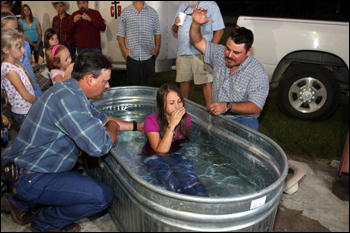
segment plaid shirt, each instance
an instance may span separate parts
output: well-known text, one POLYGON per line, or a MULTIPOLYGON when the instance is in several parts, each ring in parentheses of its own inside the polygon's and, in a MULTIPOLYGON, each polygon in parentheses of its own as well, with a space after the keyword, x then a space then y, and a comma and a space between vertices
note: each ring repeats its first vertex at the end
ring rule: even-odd
POLYGON ((27 169, 36 172, 49 173, 66 172, 72 169, 79 155, 79 148, 91 156, 98 157, 107 154, 112 147, 112 141, 111 136, 102 125, 106 122, 107 116, 97 110, 86 97, 82 89, 75 79, 71 78, 62 82, 57 83, 43 94, 40 98, 35 101, 26 118, 22 126, 20 131, 14 141, 1 155, 2 162, 14 162, 19 167, 27 169))
MULTIPOLYGON (((251 55, 241 64, 238 70, 231 77, 230 70, 226 65, 225 56, 225 46, 213 44, 207 41, 206 52, 204 57, 204 61, 212 66, 214 71, 213 78, 213 102, 225 102, 240 103, 248 101, 252 102, 262 110, 265 104, 269 91, 269 80, 267 72, 261 63, 251 55)), ((244 118, 258 118, 260 114, 250 115, 242 115, 226 114, 227 117, 234 119, 239 117, 244 118)))
POLYGON ((121 16, 117 32, 117 36, 126 37, 126 47, 134 53, 129 55, 132 59, 140 61, 144 61, 150 59, 153 55, 149 53, 155 48, 154 35, 160 35, 161 33, 159 18, 157 12, 151 7, 144 3, 144 6, 139 14, 133 4, 130 5, 123 10, 121 16))
POLYGON ((64 18, 62 19, 61 20, 59 15, 58 15, 53 18, 52 28, 54 28, 58 33, 60 44, 67 45, 71 45, 75 46, 75 38, 73 35, 73 33, 67 33, 66 30, 66 26, 69 20, 70 15, 67 13, 66 13, 64 18))

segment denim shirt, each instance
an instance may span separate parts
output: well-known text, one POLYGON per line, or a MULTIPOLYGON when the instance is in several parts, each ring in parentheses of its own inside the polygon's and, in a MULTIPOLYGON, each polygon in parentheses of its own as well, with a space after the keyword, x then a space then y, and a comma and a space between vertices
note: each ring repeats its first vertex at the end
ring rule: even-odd
MULTIPOLYGON (((192 9, 189 5, 188 1, 185 1, 179 8, 173 20, 172 25, 174 25, 176 19, 179 14, 179 12, 183 12, 187 14, 186 18, 183 25, 179 26, 178 33, 178 49, 177 56, 188 55, 197 55, 201 54, 190 42, 190 37, 189 33, 191 26, 193 20, 191 15, 196 7, 192 9)), ((212 20, 201 26, 201 32, 204 39, 208 41, 212 41, 214 34, 213 32, 226 28, 219 8, 215 1, 200 1, 198 7, 207 9, 206 17, 212 20)))
POLYGON ((23 46, 25 50, 25 51, 24 55, 22 59, 23 60, 18 60, 26 69, 31 78, 32 78, 34 86, 34 91, 37 97, 39 97, 42 95, 42 91, 38 84, 36 80, 36 76, 35 75, 29 59, 31 56, 31 51, 29 43, 26 41, 25 40, 23 46))
POLYGON ((65 172, 70 171, 73 167, 78 157, 80 148, 89 155, 95 157, 103 156, 109 152, 112 146, 111 134, 107 132, 103 125, 107 121, 107 116, 103 113, 99 112, 86 97, 78 82, 72 78, 61 82, 57 83, 36 100, 29 112, 22 126, 20 131, 14 141, 1 155, 2 161, 9 162, 14 162, 18 166, 36 172, 48 173, 65 172))

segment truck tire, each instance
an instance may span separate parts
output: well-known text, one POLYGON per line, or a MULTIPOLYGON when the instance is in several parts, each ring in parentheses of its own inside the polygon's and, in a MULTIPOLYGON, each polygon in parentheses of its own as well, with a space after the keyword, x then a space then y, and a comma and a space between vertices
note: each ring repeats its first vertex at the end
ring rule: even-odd
POLYGON ((285 115, 305 120, 323 121, 332 115, 339 105, 341 93, 340 87, 338 82, 334 75, 328 70, 322 66, 308 65, 295 65, 290 68, 281 80, 278 87, 277 94, 277 100, 279 108, 285 115))

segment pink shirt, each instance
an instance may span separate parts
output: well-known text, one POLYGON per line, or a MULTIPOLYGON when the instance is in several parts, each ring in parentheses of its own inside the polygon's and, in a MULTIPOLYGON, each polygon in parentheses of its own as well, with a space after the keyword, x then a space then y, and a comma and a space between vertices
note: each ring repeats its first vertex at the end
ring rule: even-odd
POLYGON ((56 83, 55 78, 58 76, 62 76, 62 79, 65 75, 65 71, 61 69, 53 69, 50 71, 50 75, 53 85, 56 83))
POLYGON ((24 69, 22 68, 7 62, 3 62, 1 65, 1 89, 5 89, 8 99, 8 100, 11 105, 11 111, 17 114, 21 114, 23 115, 27 114, 32 105, 32 104, 23 99, 21 95, 13 85, 10 80, 6 79, 5 77, 9 72, 13 71, 17 73, 28 91, 31 95, 36 96, 32 85, 24 69))
MULTIPOLYGON (((146 117, 144 124, 144 132, 145 134, 149 132, 160 132, 160 130, 157 117, 157 113, 154 114, 146 117)), ((187 123, 190 130, 191 127, 191 118, 188 114, 187 116, 187 123)), ((184 136, 179 133, 179 140, 185 139, 184 138, 184 136)), ((174 136, 175 138, 175 135, 174 136)))

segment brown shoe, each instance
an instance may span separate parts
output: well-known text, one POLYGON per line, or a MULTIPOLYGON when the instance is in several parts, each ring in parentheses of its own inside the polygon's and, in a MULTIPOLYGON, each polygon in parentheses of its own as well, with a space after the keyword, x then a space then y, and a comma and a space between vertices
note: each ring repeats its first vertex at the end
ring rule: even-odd
MULTIPOLYGON (((81 226, 77 223, 73 223, 68 225, 62 229, 56 228, 51 229, 45 232, 79 232, 81 228, 81 226)), ((40 232, 40 231, 36 229, 31 225, 31 228, 32 232, 40 232)))
POLYGON ((1 206, 4 211, 10 213, 12 218, 14 222, 21 225, 25 225, 31 222, 32 221, 33 213, 30 211, 26 212, 22 211, 11 204, 11 203, 6 196, 2 196, 1 199, 1 206))

